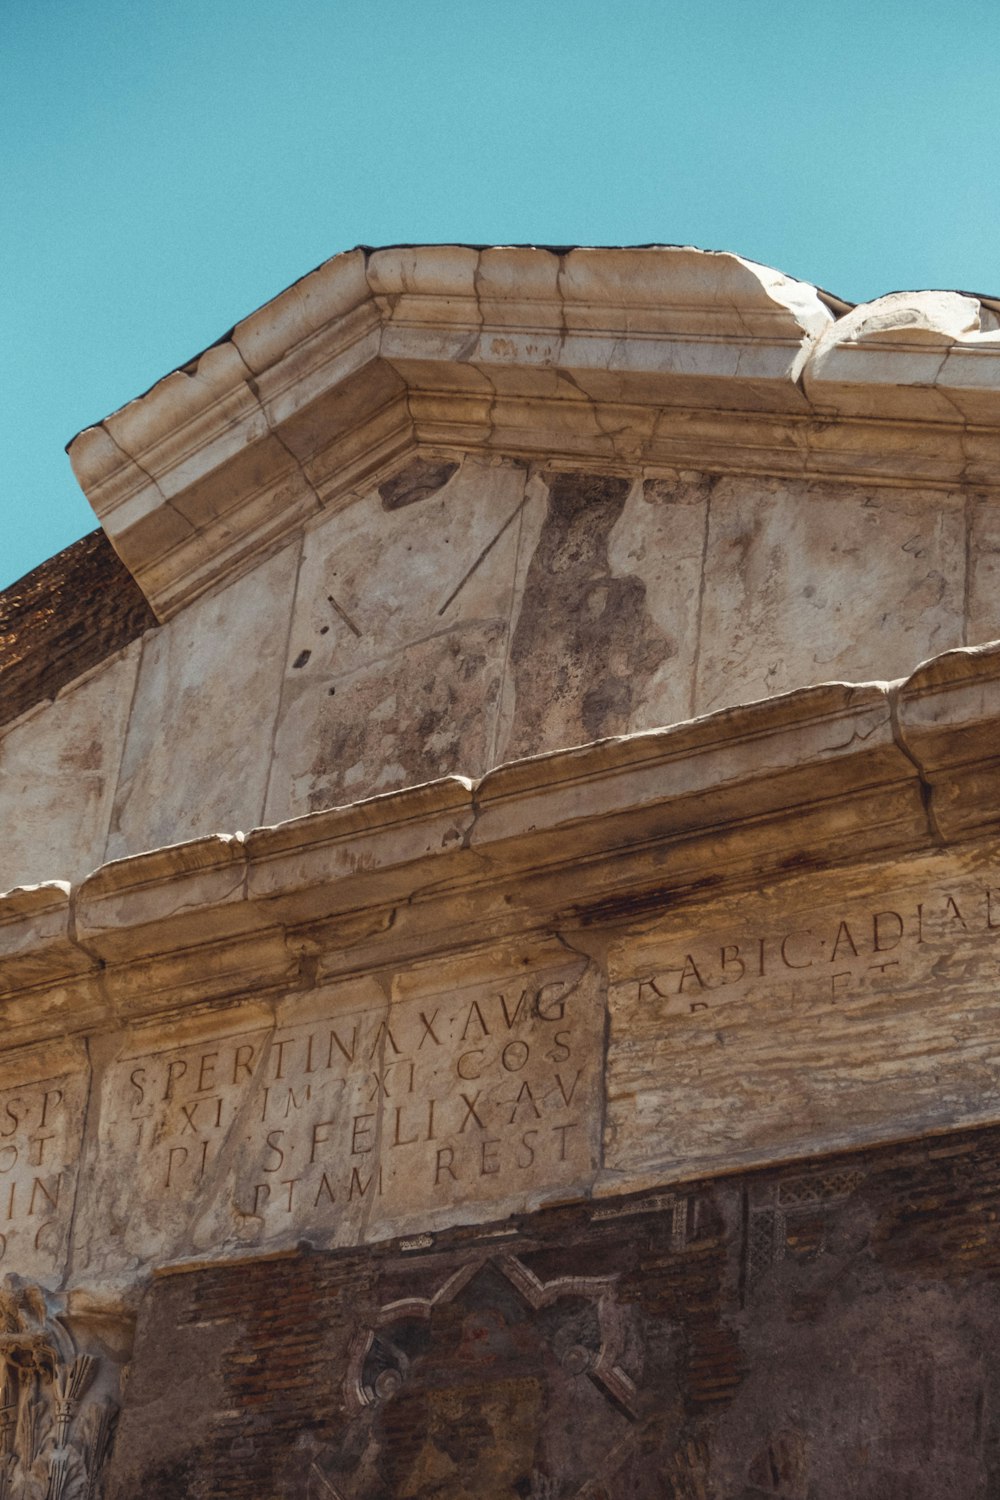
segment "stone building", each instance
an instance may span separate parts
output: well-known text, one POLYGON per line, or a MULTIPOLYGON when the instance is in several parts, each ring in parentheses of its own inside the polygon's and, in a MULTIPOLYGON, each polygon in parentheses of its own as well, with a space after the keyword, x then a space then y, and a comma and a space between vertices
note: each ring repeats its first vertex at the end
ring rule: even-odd
POLYGON ((448 248, 355 249, 305 277, 183 368, 69 444, 70 460, 102 526, 0 596, 0 1010, 0 1496, 7 1500, 573 1500, 969 1500, 1000 1495, 1000 645, 1000 304, 960 293, 896 294, 859 307, 732 255, 673 249, 448 248))

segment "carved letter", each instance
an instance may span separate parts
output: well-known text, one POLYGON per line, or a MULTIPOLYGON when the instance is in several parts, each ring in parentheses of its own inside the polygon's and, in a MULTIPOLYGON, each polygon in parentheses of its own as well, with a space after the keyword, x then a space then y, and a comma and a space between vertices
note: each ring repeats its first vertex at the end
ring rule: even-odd
POLYGON ((503 1015, 507 1030, 511 1030, 521 1014, 525 1010, 529 992, 523 989, 512 1016, 509 1012, 505 996, 501 993, 499 997, 503 1015))
POLYGON ((545 1055, 547 1060, 554 1064, 562 1063, 571 1055, 571 1049, 562 1038, 568 1038, 572 1033, 565 1029, 556 1032, 554 1036, 554 1046, 545 1055))
POLYGON ((168 1164, 165 1187, 170 1188, 175 1155, 180 1158, 179 1165, 183 1165, 189 1155, 186 1147, 176 1146, 169 1149, 168 1164))
POLYGON ((787 968, 794 969, 802 969, 811 967, 814 961, 810 959, 803 963, 799 963, 789 958, 787 948, 788 943, 799 934, 787 934, 782 940, 780 947, 780 954, 782 961, 787 968))
POLYGON ((274 1129, 267 1134, 266 1141, 266 1148, 276 1155, 278 1161, 272 1166, 263 1166, 262 1170, 269 1172, 274 1172, 281 1169, 285 1158, 284 1150, 276 1143, 278 1138, 282 1137, 285 1133, 283 1129, 274 1129))
POLYGON ((29 1216, 34 1215, 35 1209, 36 1197, 39 1190, 50 1206, 54 1209, 58 1208, 59 1185, 58 1179, 56 1180, 54 1196, 39 1177, 34 1178, 28 1212, 29 1216))
POLYGON ((390 1028, 386 1022, 381 1022, 378 1026, 369 1056, 373 1057, 379 1046, 380 1039, 384 1036, 386 1041, 397 1055, 401 1055, 401 1050, 398 1046, 394 1038, 390 1028))
POLYGON ((555 1080, 563 1100, 564 1105, 568 1108, 571 1103, 576 1088, 583 1071, 581 1067, 577 1072, 576 1076, 570 1088, 568 1094, 559 1073, 555 1073, 555 1080))
POLYGON ((831 963, 836 961, 842 943, 848 945, 854 957, 858 957, 858 951, 851 934, 846 920, 842 920, 839 924, 830 960, 831 963))
POLYGON ((956 921, 961 925, 962 929, 967 931, 967 925, 954 899, 950 895, 946 897, 946 905, 951 917, 952 922, 956 921))
POLYGON ((700 989, 705 989, 704 983, 692 955, 687 954, 678 984, 677 994, 683 993, 683 987, 686 979, 694 979, 700 989))
POLYGON ((58 1089, 46 1090, 43 1096, 43 1104, 40 1122, 40 1128, 44 1128, 47 1122, 50 1099, 54 1101, 53 1107, 57 1107, 62 1101, 64 1096, 62 1090, 58 1089))
POLYGON ((464 1028, 460 1040, 465 1041, 474 1016, 479 1026, 481 1037, 486 1037, 491 1034, 480 1009, 477 1001, 471 1001, 464 1028))
POLYGON ((358 1028, 356 1023, 353 1029, 350 1050, 345 1047, 336 1030, 330 1029, 327 1067, 333 1067, 333 1050, 335 1045, 348 1063, 353 1063, 357 1046, 358 1028))
MULTIPOLYGON (((376 1175, 373 1170, 366 1182, 362 1183, 358 1169, 353 1167, 349 1192, 349 1201, 354 1198, 356 1188, 360 1197, 365 1195, 376 1175)), ((382 1171, 379 1167, 378 1174, 377 1194, 382 1194, 382 1171)))
POLYGON ((311 1102, 312 1097, 311 1084, 306 1084, 301 1101, 292 1087, 288 1088, 284 1116, 287 1120, 292 1110, 292 1109, 299 1110, 304 1107, 304 1103, 311 1102))
POLYGON ((892 909, 873 913, 873 948, 875 952, 890 951, 898 945, 902 938, 904 930, 904 923, 902 917, 892 909), (895 932, 890 932, 891 941, 882 941, 887 936, 883 929, 884 922, 889 919, 895 924, 895 932))
MULTIPOLYGON (((130 1082, 138 1095, 132 1107, 133 1113, 141 1107, 145 1097, 145 1091, 140 1081, 140 1076, 144 1078, 147 1070, 143 1067, 137 1067, 130 1075, 130 1082)), ((44 1122, 44 1112, 43 1114, 43 1124, 44 1122)))
POLYGON ((21 1121, 21 1116, 17 1111, 15 1106, 23 1105, 24 1101, 20 1098, 15 1098, 7 1103, 5 1107, 4 1113, 12 1122, 9 1128, 0 1129, 0 1136, 9 1136, 15 1133, 21 1121))
POLYGON ((172 1099, 175 1082, 187 1072, 187 1063, 182 1059, 176 1059, 168 1064, 167 1079, 163 1098, 164 1102, 168 1102, 172 1099))
POLYGON ((566 1161, 566 1133, 570 1130, 578 1127, 579 1122, 570 1122, 565 1124, 554 1126, 553 1130, 559 1133, 561 1142, 559 1160, 566 1161))
POLYGON ((400 1134, 401 1126, 402 1106, 396 1106, 396 1114, 394 1139, 391 1145, 396 1146, 411 1144, 417 1141, 418 1137, 416 1134, 411 1137, 401 1138, 400 1134))
POLYGON ((528 1081, 524 1081, 521 1086, 516 1100, 513 1105, 512 1112, 508 1124, 514 1124, 518 1108, 523 1104, 528 1104, 532 1108, 535 1118, 541 1118, 541 1113, 536 1104, 528 1081))
POLYGON ((312 1128, 311 1149, 309 1161, 310 1165, 314 1163, 316 1158, 316 1150, 319 1145, 326 1143, 329 1138, 326 1136, 320 1136, 319 1131, 327 1129, 337 1123, 333 1120, 325 1120, 314 1123, 312 1128))
POLYGON ((295 1039, 291 1038, 286 1038, 274 1043, 274 1048, 276 1055, 276 1062, 274 1076, 273 1074, 274 1081, 279 1081, 283 1079, 283 1065, 285 1048, 295 1039))
POLYGON ((497 1147, 500 1143, 499 1139, 486 1138, 481 1142, 481 1175, 494 1175, 499 1173, 500 1169, 499 1161, 491 1154, 488 1161, 487 1155, 488 1149, 497 1147))
POLYGON ((460 1097, 466 1105, 466 1111, 460 1127, 459 1133, 463 1133, 471 1117, 480 1129, 485 1130, 484 1125, 475 1109, 475 1105, 479 1098, 481 1091, 476 1091, 471 1101, 465 1093, 460 1093, 460 1097))
POLYGON ((738 972, 730 978, 725 979, 726 983, 737 983, 746 973, 746 964, 740 956, 740 950, 737 944, 721 946, 720 959, 722 971, 725 977, 727 969, 738 965, 738 972))
POLYGON ((501 1062, 505 1071, 512 1072, 520 1071, 526 1065, 531 1051, 526 1043, 518 1040, 507 1043, 501 1055, 501 1062))
POLYGON ((235 1052, 232 1083, 236 1084, 241 1071, 245 1072, 248 1078, 252 1077, 252 1068, 255 1048, 248 1043, 237 1047, 235 1052))
POLYGON ((454 1152, 453 1148, 446 1146, 438 1149, 436 1155, 435 1186, 438 1184, 442 1171, 447 1171, 453 1181, 457 1181, 457 1177, 451 1165, 454 1159, 454 1152))
POLYGON ((372 1113, 357 1114, 353 1119, 351 1145, 351 1154, 368 1154, 373 1150, 374 1132, 362 1122, 374 1120, 376 1116, 372 1113), (361 1144, 362 1140, 367 1138, 370 1144, 361 1144))
POLYGON ((417 1051, 420 1050, 429 1037, 437 1046, 442 1045, 433 1028, 433 1024, 439 1013, 439 1008, 436 1008, 430 1021, 422 1010, 419 1014, 419 1019, 424 1029, 423 1030, 417 1051))
POLYGON ((200 1060, 197 1092, 203 1092, 214 1085, 214 1079, 215 1063, 218 1058, 218 1052, 203 1054, 200 1060), (206 1072, 213 1075, 206 1079, 206 1072))
POLYGON ((538 1018, 549 1022, 560 1021, 565 1017, 566 1001, 569 987, 565 981, 553 981, 543 986, 539 991, 535 1007, 538 1018), (548 993, 555 990, 555 994, 548 993))
POLYGON ((325 1193, 331 1203, 335 1203, 335 1197, 332 1188, 324 1171, 321 1178, 321 1182, 316 1194, 314 1201, 314 1208, 318 1207, 321 1196, 325 1193))

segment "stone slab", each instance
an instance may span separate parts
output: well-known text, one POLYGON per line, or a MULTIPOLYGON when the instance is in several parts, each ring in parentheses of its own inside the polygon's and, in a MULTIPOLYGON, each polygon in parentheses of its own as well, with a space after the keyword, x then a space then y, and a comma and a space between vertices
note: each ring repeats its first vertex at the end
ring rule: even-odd
POLYGON ((84 1049, 70 1044, 60 1044, 4 1059, 0 1066, 0 1276, 10 1271, 52 1287, 62 1282, 68 1258, 90 1077, 84 1049))
POLYGON ((703 479, 633 482, 622 476, 570 472, 545 475, 544 509, 522 539, 522 583, 515 602, 497 758, 499 762, 682 720, 691 715, 707 501, 712 482, 703 479))
POLYGON ((995 498, 985 495, 970 497, 969 536, 969 565, 966 641, 970 646, 1000 639, 1000 506, 995 498))
POLYGON ((298 562, 298 548, 292 545, 219 593, 206 596, 146 638, 117 790, 107 852, 109 860, 216 831, 232 832, 261 823, 298 562))
POLYGON ((885 680, 907 675, 918 661, 964 642, 965 522, 962 499, 951 495, 765 480, 722 479, 711 494, 696 692, 697 713, 706 713, 736 702, 747 702, 820 681, 885 680))
POLYGON ((280 718, 266 816, 272 822, 451 773, 480 775, 492 762, 526 482, 526 470, 519 464, 422 460, 407 465, 377 488, 307 532, 282 692, 280 718))
POLYGON ((81 1266, 91 1278, 124 1276, 144 1265, 278 1247, 307 1239, 330 1246, 390 1237, 412 1228, 475 1221, 587 1191, 598 1163, 604 987, 587 959, 554 947, 546 952, 505 954, 325 986, 284 999, 275 1009, 249 1005, 171 1026, 139 1029, 102 1044, 96 1134, 88 1159, 90 1187, 78 1227, 81 1266))
POLYGON ((1000 1008, 995 984, 1000 961, 1000 848, 993 842, 971 850, 788 880, 683 910, 613 944, 608 958, 610 1027, 605 1162, 607 1190, 687 1173, 812 1154, 996 1119, 1000 1086, 1000 1008))
POLYGON ((0 814, 4 828, 0 849, 0 890, 57 879, 78 881, 102 864, 141 648, 139 641, 62 691, 54 701, 41 705, 0 733, 0 814))

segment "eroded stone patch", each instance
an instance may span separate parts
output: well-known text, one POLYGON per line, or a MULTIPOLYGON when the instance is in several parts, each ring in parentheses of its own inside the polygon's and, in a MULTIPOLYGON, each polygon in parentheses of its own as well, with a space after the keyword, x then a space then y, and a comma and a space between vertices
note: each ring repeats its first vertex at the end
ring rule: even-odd
POLYGON ((550 480, 548 509, 528 572, 510 655, 515 697, 514 722, 500 760, 622 733, 629 728, 632 708, 665 652, 647 608, 645 583, 637 575, 617 576, 609 557, 612 530, 622 515, 631 486, 627 478, 572 473, 554 475, 550 480))

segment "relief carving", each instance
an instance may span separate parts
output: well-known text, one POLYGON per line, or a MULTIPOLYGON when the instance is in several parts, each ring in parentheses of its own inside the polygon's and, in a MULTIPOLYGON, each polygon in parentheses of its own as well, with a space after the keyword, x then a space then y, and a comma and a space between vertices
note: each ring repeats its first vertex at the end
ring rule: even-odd
POLYGON ((565 1500, 605 1494, 604 1486, 630 1452, 636 1420, 641 1359, 633 1312, 618 1303, 615 1275, 540 1277, 517 1255, 478 1256, 451 1273, 428 1296, 410 1296, 386 1304, 354 1340, 343 1384, 348 1429, 342 1446, 316 1455, 307 1492, 310 1500, 366 1500, 434 1494, 440 1500, 476 1500, 510 1495, 525 1500, 565 1500))
MULTIPOLYGON (((489 1261, 508 1280, 534 1313, 570 1297, 590 1304, 590 1316, 570 1315, 551 1327, 551 1344, 559 1364, 573 1377, 586 1374, 595 1386, 630 1419, 634 1419, 636 1386, 621 1365, 627 1340, 621 1312, 614 1299, 614 1277, 562 1277, 543 1284, 516 1256, 502 1256, 489 1261)), ((364 1330, 356 1342, 344 1387, 349 1409, 356 1410, 396 1394, 405 1381, 410 1360, 392 1341, 392 1329, 415 1318, 429 1321, 436 1306, 451 1302, 488 1263, 474 1261, 452 1274, 430 1298, 411 1298, 382 1307, 375 1329, 364 1330)))
POLYGON ((118 1389, 118 1372, 111 1361, 80 1349, 66 1319, 48 1293, 11 1275, 0 1287, 0 1500, 98 1500, 102 1493, 102 1477, 113 1442, 119 1409, 112 1392, 118 1389))

